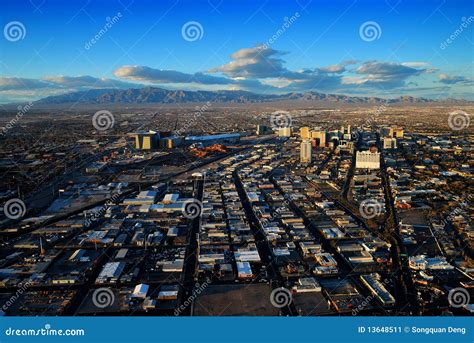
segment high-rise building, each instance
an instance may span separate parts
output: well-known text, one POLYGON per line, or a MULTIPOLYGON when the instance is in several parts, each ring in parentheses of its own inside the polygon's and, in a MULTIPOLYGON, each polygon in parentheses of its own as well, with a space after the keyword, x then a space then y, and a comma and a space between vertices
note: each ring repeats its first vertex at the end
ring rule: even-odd
POLYGON ((397 147, 397 140, 396 138, 384 137, 383 140, 383 149, 396 149, 397 147))
POLYGON ((160 137, 158 133, 154 131, 143 131, 135 133, 133 135, 135 139, 135 143, 136 149, 141 150, 148 150, 155 149, 158 147, 159 139, 160 137))
POLYGON ((269 127, 264 125, 257 125, 256 134, 259 135, 264 135, 270 133, 271 131, 269 127))
POLYGON ((338 144, 340 139, 344 138, 343 137, 343 135, 341 131, 339 130, 331 130, 333 131, 329 131, 326 136, 328 142, 336 142, 336 144, 338 144))
POLYGON ((300 162, 303 163, 311 163, 312 161, 312 145, 310 140, 305 140, 301 142, 300 149, 300 162))
POLYGON ((316 145, 324 147, 326 144, 326 132, 321 130, 311 131, 311 138, 316 139, 316 145))
POLYGON ((167 137, 160 139, 160 145, 161 147, 171 149, 176 147, 182 145, 184 138, 179 136, 169 136, 171 137, 167 137))
POLYGON ((281 127, 283 128, 279 128, 278 133, 279 137, 291 137, 291 127, 281 127))
POLYGON ((380 167, 380 153, 376 151, 373 152, 369 151, 358 151, 356 154, 356 168, 359 169, 379 169, 380 167))
POLYGON ((301 127, 300 130, 300 135, 301 139, 307 139, 311 138, 311 135, 309 127, 301 127))
POLYGON ((400 127, 396 127, 392 129, 393 131, 393 136, 391 137, 398 138, 403 138, 404 136, 404 129, 400 127))
POLYGON ((400 127, 383 127, 381 130, 381 134, 383 137, 396 138, 403 138, 404 136, 404 129, 400 127))
POLYGON ((346 126, 348 127, 342 126, 341 127, 341 131, 343 135, 347 134, 350 135, 351 133, 351 125, 346 126))

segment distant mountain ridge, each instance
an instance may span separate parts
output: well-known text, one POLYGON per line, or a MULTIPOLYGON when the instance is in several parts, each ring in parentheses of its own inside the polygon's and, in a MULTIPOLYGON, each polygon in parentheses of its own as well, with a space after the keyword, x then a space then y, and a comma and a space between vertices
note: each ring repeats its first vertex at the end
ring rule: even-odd
MULTIPOLYGON (((68 103, 91 104, 121 103, 126 104, 169 103, 215 102, 244 103, 254 103, 284 100, 321 101, 334 102, 352 104, 389 104, 414 103, 412 104, 438 102, 435 100, 406 96, 402 96, 391 99, 385 99, 377 97, 368 97, 318 93, 319 92, 291 93, 283 94, 279 95, 275 94, 264 95, 241 90, 201 91, 169 90, 153 87, 147 87, 143 88, 132 88, 123 90, 111 89, 94 89, 83 91, 69 93, 61 95, 50 96, 36 101, 37 104, 63 104, 68 103)), ((452 100, 458 102, 468 102, 463 100, 452 100)))

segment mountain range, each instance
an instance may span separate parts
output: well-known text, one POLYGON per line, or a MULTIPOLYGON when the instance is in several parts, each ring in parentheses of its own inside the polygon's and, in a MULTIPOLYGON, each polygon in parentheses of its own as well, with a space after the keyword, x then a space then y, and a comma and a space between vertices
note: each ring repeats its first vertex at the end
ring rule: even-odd
MULTIPOLYGON (((351 104, 416 104, 437 102, 437 100, 407 96, 402 96, 395 98, 387 99, 376 97, 351 96, 335 94, 327 94, 315 92, 276 94, 258 94, 246 91, 236 90, 202 91, 168 90, 154 87, 147 87, 143 88, 132 88, 123 90, 113 89, 94 89, 46 97, 35 102, 38 104, 65 104, 69 103, 88 104, 129 104, 174 103, 212 102, 231 103, 255 103, 290 100, 313 101, 331 102, 351 104)), ((463 100, 442 100, 446 101, 467 102, 463 100)))

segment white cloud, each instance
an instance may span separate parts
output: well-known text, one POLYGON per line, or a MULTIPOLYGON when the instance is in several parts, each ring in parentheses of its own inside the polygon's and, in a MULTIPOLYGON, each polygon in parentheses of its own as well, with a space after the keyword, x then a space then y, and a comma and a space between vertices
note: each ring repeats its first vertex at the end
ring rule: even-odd
POLYGON ((107 78, 97 78, 90 76, 81 76, 73 77, 60 75, 62 76, 46 76, 42 78, 44 80, 54 84, 61 87, 74 88, 100 89, 107 88, 129 88, 136 85, 130 83, 126 83, 121 81, 107 78))
MULTIPOLYGON (((428 62, 412 61, 399 63, 378 61, 344 61, 325 66, 293 70, 286 68, 284 58, 287 53, 260 45, 252 47, 240 49, 230 55, 231 61, 211 69, 206 72, 186 73, 175 70, 158 69, 139 65, 125 65, 116 69, 113 74, 116 78, 98 78, 91 76, 46 76, 40 79, 5 77, 0 77, 0 100, 7 98, 15 99, 30 96, 34 100, 47 95, 90 89, 121 88, 137 88, 150 85, 172 89, 205 90, 244 90, 260 93, 278 93, 311 91, 374 95, 390 92, 394 95, 405 93, 411 88, 414 95, 423 88, 437 91, 419 76, 433 74, 438 69, 430 68, 428 62)), ((447 87, 472 84, 472 78, 439 74, 437 79, 447 87)), ((431 83, 435 78, 431 76, 431 83)))
POLYGON ((263 45, 259 45, 254 47, 241 49, 229 56, 233 59, 233 61, 218 67, 209 70, 210 73, 216 73, 220 72, 229 77, 261 78, 276 77, 282 77, 289 71, 283 66, 284 62, 280 57, 286 53, 266 47, 263 45))
POLYGON ((226 78, 209 75, 201 73, 189 74, 173 70, 168 70, 156 69, 145 66, 133 65, 135 66, 123 66, 114 71, 114 75, 119 78, 136 81, 151 83, 194 83, 210 85, 213 84, 226 84, 233 83, 232 81, 226 78))
POLYGON ((471 78, 467 78, 463 76, 459 76, 451 75, 444 73, 442 73, 437 76, 439 81, 442 83, 447 84, 473 84, 474 80, 471 78))

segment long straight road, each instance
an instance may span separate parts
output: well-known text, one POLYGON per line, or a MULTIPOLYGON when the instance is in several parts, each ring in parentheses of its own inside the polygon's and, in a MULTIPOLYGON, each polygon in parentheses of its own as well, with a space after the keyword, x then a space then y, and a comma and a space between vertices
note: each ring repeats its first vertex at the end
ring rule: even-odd
MULTIPOLYGON (((182 285, 182 291, 178 300, 179 305, 183 305, 186 300, 191 297, 195 283, 195 275, 198 263, 198 235, 200 231, 202 207, 199 214, 199 215, 193 219, 190 225, 190 228, 187 239, 187 245, 181 281, 182 285)), ((198 179, 194 181, 194 187, 193 195, 198 204, 202 204, 204 184, 204 179, 198 179)), ((191 315, 191 306, 184 306, 184 309, 181 313, 181 315, 191 315)))
MULTIPOLYGON (((385 195, 386 211, 385 221, 383 227, 384 234, 389 237, 392 245, 392 254, 393 272, 396 276, 397 282, 397 301, 400 307, 407 311, 417 315, 421 314, 414 284, 411 276, 411 272, 408 265, 407 251, 401 237, 398 218, 387 172, 383 151, 384 150, 380 149, 381 153, 380 169, 382 182, 385 195)), ((379 147, 381 147, 379 135, 377 133, 377 142, 379 147)))

